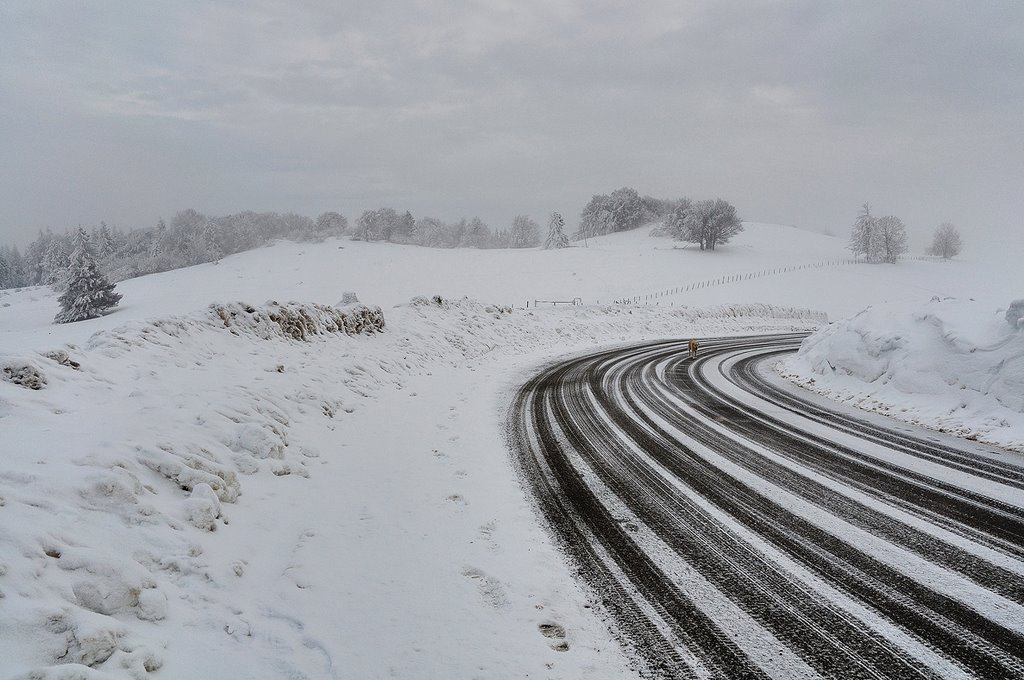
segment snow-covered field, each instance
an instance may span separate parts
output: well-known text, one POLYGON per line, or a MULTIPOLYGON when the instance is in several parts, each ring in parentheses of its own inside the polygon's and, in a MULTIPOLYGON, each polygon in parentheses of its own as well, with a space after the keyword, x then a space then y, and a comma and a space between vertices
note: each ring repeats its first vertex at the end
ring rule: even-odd
MULTIPOLYGON (((873 303, 924 304, 934 296, 977 297, 993 313, 1015 277, 1012 268, 980 261, 907 261, 897 266, 824 264, 845 258, 844 241, 783 227, 753 224, 732 245, 706 254, 639 233, 615 234, 566 251, 442 251, 372 243, 279 244, 210 264, 124 282, 122 306, 101 319, 54 327, 56 295, 42 288, 0 293, 0 365, 45 378, 39 389, 0 380, 0 678, 13 677, 353 677, 628 677, 632 672, 587 593, 583 593, 539 526, 504 445, 503 428, 508 392, 543 361, 605 345, 647 339, 816 328, 825 320, 810 307, 839 319, 873 303), (347 334, 330 307, 349 289, 384 312, 384 331, 347 334), (304 312, 309 333, 301 340, 288 333, 288 320, 304 312), (640 305, 608 305, 611 300, 677 290, 640 305), (585 306, 532 308, 532 301, 576 298, 585 306)), ((988 330, 962 325, 961 340, 986 349, 994 341, 988 330)))

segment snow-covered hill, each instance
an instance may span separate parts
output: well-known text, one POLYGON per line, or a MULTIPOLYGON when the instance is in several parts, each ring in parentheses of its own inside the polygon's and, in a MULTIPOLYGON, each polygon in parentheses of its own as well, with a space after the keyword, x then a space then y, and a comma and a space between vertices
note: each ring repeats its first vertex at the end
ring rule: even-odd
POLYGON ((1006 289, 1006 276, 971 262, 912 261, 890 266, 828 264, 845 258, 842 241, 784 227, 750 224, 741 237, 715 254, 638 233, 615 234, 566 251, 442 251, 372 243, 279 244, 209 264, 123 282, 121 307, 103 318, 55 327, 56 295, 42 288, 0 293, 0 362, 19 383, 0 379, 0 677, 224 677, 629 677, 628 662, 538 525, 501 440, 507 391, 540 363, 571 352, 632 340, 816 328, 826 319, 805 306, 842 316, 879 300, 909 301, 1006 289), (384 332, 349 334, 330 306, 350 290, 383 309, 384 332), (533 308, 533 301, 576 298, 585 306, 533 308), (288 332, 293 323, 311 324, 309 333, 288 332), (629 296, 648 304, 608 305, 629 296))

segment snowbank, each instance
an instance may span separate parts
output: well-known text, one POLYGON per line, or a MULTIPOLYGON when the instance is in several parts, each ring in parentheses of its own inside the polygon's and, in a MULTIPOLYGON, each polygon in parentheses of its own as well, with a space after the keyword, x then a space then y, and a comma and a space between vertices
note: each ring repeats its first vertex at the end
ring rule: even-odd
POLYGON ((1008 310, 972 300, 936 299, 924 304, 892 304, 870 307, 852 318, 830 324, 805 340, 799 352, 781 364, 782 373, 798 384, 835 399, 912 422, 1016 450, 1024 450, 1024 330, 1011 325, 1008 310))
MULTIPOLYGON (((340 581, 348 593, 366 589, 365 577, 326 569, 323 578, 307 575, 301 549, 322 526, 353 555, 375 537, 360 533, 367 510, 348 507, 344 496, 315 495, 317 517, 267 514, 270 506, 283 514, 307 496, 313 478, 354 464, 336 456, 352 440, 395 474, 411 469, 411 489, 434 489, 403 450, 376 450, 380 425, 364 433, 343 426, 415 380, 420 383, 479 366, 505 366, 504 357, 543 356, 624 340, 815 328, 825 320, 820 313, 761 305, 725 306, 711 309, 592 307, 525 311, 463 299, 449 300, 421 297, 386 313, 369 306, 219 304, 193 314, 135 321, 94 334, 84 346, 40 347, 39 353, 0 357, 0 421, 4 432, 0 492, 0 677, 141 678, 161 669, 170 677, 270 677, 315 675, 324 655, 343 658, 354 651, 313 642, 284 594, 257 608, 253 600, 293 582, 297 593, 340 581), (266 543, 281 536, 277 521, 303 527, 295 547, 266 543), (277 567, 277 552, 288 561, 277 567)), ((470 617, 460 629, 485 631, 494 617, 457 600, 452 611, 470 617)), ((398 580, 416 583, 420 564, 397 564, 398 580)), ((349 491, 394 483, 386 479, 359 475, 349 491)), ((379 526, 386 541, 404 540, 400 523, 379 526)), ((420 604, 407 600, 369 605, 395 611, 420 604)), ((454 565, 452 578, 461 584, 475 568, 454 565)), ((487 459, 508 482, 504 454, 487 459)), ((432 552, 447 556, 454 548, 442 535, 432 552)), ((324 618, 346 608, 346 602, 329 602, 324 618)), ((407 596, 429 599, 437 583, 407 596)), ((494 588, 494 577, 473 576, 472 582, 494 588)), ((448 586, 445 598, 476 597, 448 586)), ((484 423, 485 429, 498 441, 497 423, 484 423)), ((524 611, 534 612, 534 603, 521 596, 524 611)), ((417 494, 407 501, 424 514, 417 494)), ((408 413, 390 416, 395 424, 411 417, 408 413)), ((465 501, 447 494, 446 506, 465 501)), ((526 512, 516 522, 532 522, 526 512)))

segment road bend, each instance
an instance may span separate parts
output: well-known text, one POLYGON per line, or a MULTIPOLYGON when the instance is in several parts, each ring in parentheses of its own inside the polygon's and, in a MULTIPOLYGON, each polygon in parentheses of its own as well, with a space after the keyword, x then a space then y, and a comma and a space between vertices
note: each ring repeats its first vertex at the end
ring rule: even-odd
POLYGON ((519 465, 558 543, 607 611, 622 641, 648 676, 670 678, 1024 678, 1024 466, 1020 457, 833 405, 774 379, 773 365, 798 347, 802 334, 705 339, 697 359, 688 358, 686 341, 664 341, 602 351, 547 367, 517 391, 508 422, 519 465))

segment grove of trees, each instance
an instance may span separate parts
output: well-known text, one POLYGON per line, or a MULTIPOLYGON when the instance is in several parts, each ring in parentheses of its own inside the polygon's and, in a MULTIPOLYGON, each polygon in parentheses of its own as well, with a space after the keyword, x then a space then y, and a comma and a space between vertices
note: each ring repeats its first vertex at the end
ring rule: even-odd
POLYGON ((635 189, 624 187, 614 191, 608 195, 594 195, 581 212, 579 227, 572 238, 578 240, 610 233, 634 229, 647 222, 664 217, 675 207, 674 202, 647 196, 641 197, 635 189))
POLYGON ((877 217, 871 214, 870 204, 865 203, 858 214, 852 229, 848 248, 857 256, 863 255, 868 262, 876 262, 895 263, 907 250, 907 236, 904 224, 898 217, 890 216, 877 217))

